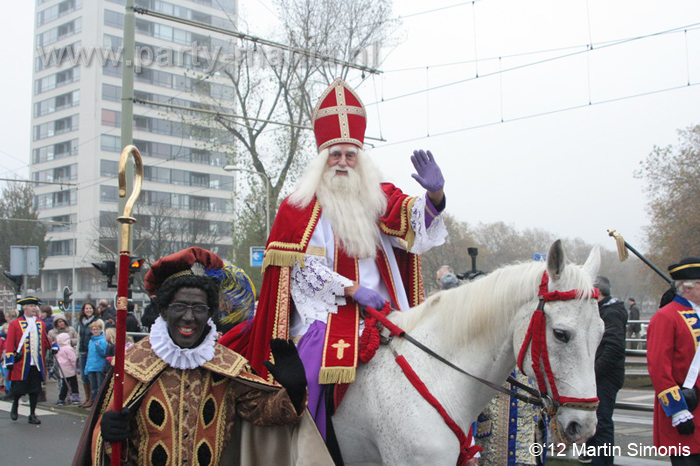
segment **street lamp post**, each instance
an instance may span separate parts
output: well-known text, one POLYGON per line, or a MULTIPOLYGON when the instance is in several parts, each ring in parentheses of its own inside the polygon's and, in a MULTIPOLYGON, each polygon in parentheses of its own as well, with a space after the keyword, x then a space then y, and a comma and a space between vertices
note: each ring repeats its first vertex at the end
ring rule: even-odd
POLYGON ((269 236, 270 232, 270 193, 271 183, 269 178, 266 174, 257 171, 244 168, 237 167, 232 165, 227 165, 223 167, 223 170, 231 172, 232 171, 237 171, 246 172, 258 175, 265 179, 266 193, 266 207, 265 211, 266 219, 266 241, 269 236))

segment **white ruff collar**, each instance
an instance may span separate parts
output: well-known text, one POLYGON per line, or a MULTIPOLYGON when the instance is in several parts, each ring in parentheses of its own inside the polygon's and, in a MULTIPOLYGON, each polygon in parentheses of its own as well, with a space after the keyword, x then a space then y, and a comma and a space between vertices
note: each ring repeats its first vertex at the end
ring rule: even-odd
POLYGON ((211 319, 207 322, 210 328, 209 332, 201 344, 194 348, 182 348, 176 345, 172 340, 168 332, 167 323, 159 316, 151 327, 150 336, 150 340, 151 346, 156 355, 172 367, 179 369, 193 369, 199 367, 214 357, 217 332, 215 325, 211 319))

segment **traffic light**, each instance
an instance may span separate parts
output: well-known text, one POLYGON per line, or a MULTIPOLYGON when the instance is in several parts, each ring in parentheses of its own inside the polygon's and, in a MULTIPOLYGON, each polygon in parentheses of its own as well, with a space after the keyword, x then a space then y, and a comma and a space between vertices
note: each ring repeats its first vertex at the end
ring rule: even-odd
POLYGON ((129 276, 129 285, 133 285, 134 275, 139 272, 143 266, 145 262, 143 258, 139 257, 130 257, 129 276))
POLYGON ((115 274, 116 270, 116 266, 115 261, 104 261, 99 263, 92 263, 92 265, 104 275, 107 279, 108 288, 113 288, 117 286, 112 285, 112 280, 115 274))
POLYGON ((143 258, 139 257, 131 257, 130 260, 130 273, 136 273, 140 271, 145 262, 143 258))
POLYGON ((16 294, 20 294, 22 285, 23 283, 23 276, 19 275, 11 275, 11 274, 7 272, 3 272, 4 275, 10 280, 14 283, 14 287, 16 292, 16 294))
POLYGON ((63 290, 63 300, 59 302, 59 307, 64 310, 66 310, 70 307, 72 300, 70 297, 72 293, 69 287, 65 286, 63 290))

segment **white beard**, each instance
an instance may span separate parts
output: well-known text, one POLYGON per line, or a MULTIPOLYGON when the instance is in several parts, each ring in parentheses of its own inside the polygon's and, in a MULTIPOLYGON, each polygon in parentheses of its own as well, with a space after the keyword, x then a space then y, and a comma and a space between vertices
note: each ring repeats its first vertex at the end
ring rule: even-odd
POLYGON ((380 234, 378 224, 378 218, 385 211, 386 200, 379 184, 368 190, 360 180, 359 175, 352 169, 348 169, 348 176, 336 175, 335 169, 330 169, 325 173, 317 191, 317 197, 323 212, 330 223, 334 232, 348 256, 359 259, 375 257, 377 248, 380 244, 380 234), (380 209, 371 209, 372 203, 376 206, 378 202, 371 202, 371 197, 377 198, 380 194, 383 205, 380 209))
POLYGON ((303 207, 307 206, 315 193, 324 215, 330 223, 334 233, 341 242, 341 246, 350 257, 359 259, 375 257, 377 248, 380 244, 380 234, 377 220, 386 210, 387 199, 381 187, 379 173, 376 167, 361 149, 358 153, 355 169, 347 169, 347 175, 336 175, 336 167, 327 167, 328 149, 324 149, 310 165, 297 190, 289 197, 292 204, 303 207))

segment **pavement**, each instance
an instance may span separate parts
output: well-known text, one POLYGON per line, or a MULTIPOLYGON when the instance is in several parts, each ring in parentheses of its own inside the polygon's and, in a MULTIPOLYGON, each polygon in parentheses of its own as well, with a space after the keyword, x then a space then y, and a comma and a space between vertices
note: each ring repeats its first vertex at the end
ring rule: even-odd
MULTIPOLYGON (((4 436, 3 431, 13 434, 20 429, 29 431, 37 428, 42 430, 42 443, 47 440, 45 436, 48 432, 70 452, 71 458, 89 411, 76 405, 57 406, 58 389, 56 380, 49 380, 46 385, 47 400, 39 403, 37 409, 37 415, 42 421, 42 426, 32 426, 27 424, 26 417, 29 413, 28 400, 22 401, 19 410, 20 418, 15 424, 9 420, 10 402, 0 402, 0 436, 2 444, 11 439, 4 436)), ((621 450, 621 455, 616 456, 614 464, 620 466, 667 466, 671 461, 666 457, 661 457, 650 454, 643 455, 639 453, 642 448, 652 447, 652 414, 623 410, 616 410, 614 415, 616 444, 621 450)), ((653 403, 654 394, 647 387, 629 389, 625 388, 618 393, 618 401, 622 401, 649 404, 653 403)), ((547 466, 570 466, 582 464, 577 461, 578 456, 571 448, 559 455, 555 456, 549 455, 547 459, 547 466)), ((34 452, 28 457, 41 463, 41 452, 34 452)), ((55 461, 57 456, 49 456, 53 464, 68 464, 71 462, 55 461)), ((84 395, 81 391, 81 398, 84 399, 84 395)))
POLYGON ((29 405, 28 400, 21 401, 19 407, 19 419, 15 422, 10 420, 11 401, 0 401, 0 464, 9 466, 20 465, 70 465, 88 414, 88 410, 74 406, 58 407, 56 403, 58 396, 57 382, 51 379, 47 384, 47 401, 38 403, 36 413, 41 421, 41 425, 33 425, 28 423, 29 405))

